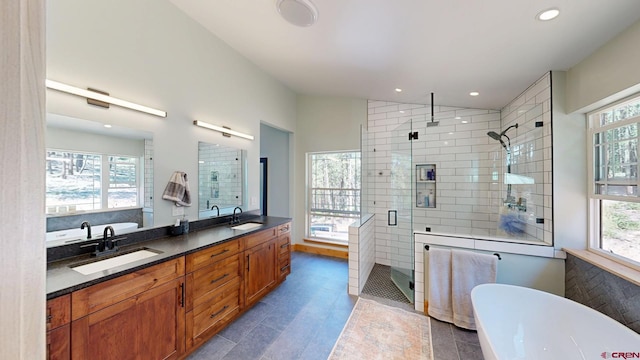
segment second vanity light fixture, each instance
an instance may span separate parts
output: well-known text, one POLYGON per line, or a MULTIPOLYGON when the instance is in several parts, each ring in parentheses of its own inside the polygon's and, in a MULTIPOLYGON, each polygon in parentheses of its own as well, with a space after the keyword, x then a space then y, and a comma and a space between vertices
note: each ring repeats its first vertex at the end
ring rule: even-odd
POLYGON ((250 135, 240 132, 232 130, 228 128, 211 124, 197 120, 194 120, 193 123, 194 125, 212 130, 221 132, 224 136, 226 134, 227 136, 232 135, 236 136, 250 140, 254 140, 254 136, 250 135))
POLYGON ((166 117, 168 112, 156 109, 109 96, 107 94, 75 87, 70 85, 47 79, 46 84, 47 88, 64 92, 86 98, 88 100, 95 100, 103 103, 110 104, 142 112, 161 117, 166 117))

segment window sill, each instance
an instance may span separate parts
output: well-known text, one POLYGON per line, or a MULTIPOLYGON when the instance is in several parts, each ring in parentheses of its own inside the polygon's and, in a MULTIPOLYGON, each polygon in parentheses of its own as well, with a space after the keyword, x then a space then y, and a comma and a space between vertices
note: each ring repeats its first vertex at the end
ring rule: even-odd
POLYGON ((564 251, 581 259, 589 263, 639 286, 640 286, 640 271, 607 258, 591 251, 576 249, 569 249, 563 248, 564 251))
POLYGON ((348 248, 348 243, 347 241, 335 240, 324 239, 316 238, 308 239, 310 238, 303 238, 304 242, 315 243, 321 244, 330 245, 348 248))

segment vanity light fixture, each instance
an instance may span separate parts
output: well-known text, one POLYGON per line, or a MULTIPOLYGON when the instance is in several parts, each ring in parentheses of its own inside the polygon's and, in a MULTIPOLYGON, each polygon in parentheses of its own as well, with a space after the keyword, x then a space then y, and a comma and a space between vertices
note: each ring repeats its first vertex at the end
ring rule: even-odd
POLYGON ((221 132, 223 135, 227 136, 232 135, 250 140, 254 140, 254 136, 235 131, 228 128, 211 124, 197 120, 194 120, 193 123, 194 125, 212 130, 221 132))
POLYGON ((107 104, 107 106, 110 104, 142 112, 161 117, 166 117, 167 113, 164 111, 145 106, 120 99, 109 96, 95 91, 82 89, 69 85, 47 79, 46 84, 47 88, 86 98, 88 101, 93 100, 107 104))

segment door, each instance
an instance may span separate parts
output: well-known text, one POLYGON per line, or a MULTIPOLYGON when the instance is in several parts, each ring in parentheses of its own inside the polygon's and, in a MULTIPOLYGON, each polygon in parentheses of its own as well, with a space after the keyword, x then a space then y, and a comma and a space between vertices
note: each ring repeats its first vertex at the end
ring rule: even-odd
POLYGON ((249 306, 262 297, 275 282, 276 278, 276 239, 272 239, 265 243, 256 246, 246 251, 246 274, 245 278, 246 294, 246 305, 249 306))
POLYGON ((265 157, 261 157, 260 160, 260 208, 262 216, 267 216, 268 209, 267 204, 268 206, 268 159, 265 157))
POLYGON ((389 187, 391 208, 388 213, 388 226, 390 230, 390 246, 391 278, 393 282, 412 304, 414 301, 414 248, 412 218, 413 213, 412 190, 413 179, 412 162, 412 140, 419 135, 412 128, 412 121, 409 120, 394 131, 391 139, 390 180, 389 187))
POLYGON ((184 337, 184 311, 182 294, 183 278, 179 278, 157 287, 88 315, 72 322, 72 359, 115 359, 120 360, 133 359, 177 359, 184 351, 185 342, 184 337))

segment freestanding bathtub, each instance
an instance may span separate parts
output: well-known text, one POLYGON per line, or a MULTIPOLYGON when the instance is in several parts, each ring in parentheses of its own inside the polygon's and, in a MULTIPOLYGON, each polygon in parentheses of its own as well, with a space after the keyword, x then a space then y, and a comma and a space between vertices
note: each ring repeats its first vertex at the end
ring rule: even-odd
POLYGON ((471 292, 471 296, 475 320, 481 347, 485 360, 516 359, 554 360, 585 359, 640 358, 640 335, 616 321, 592 309, 571 300, 538 290, 518 286, 499 284, 483 284, 475 287, 471 292))

